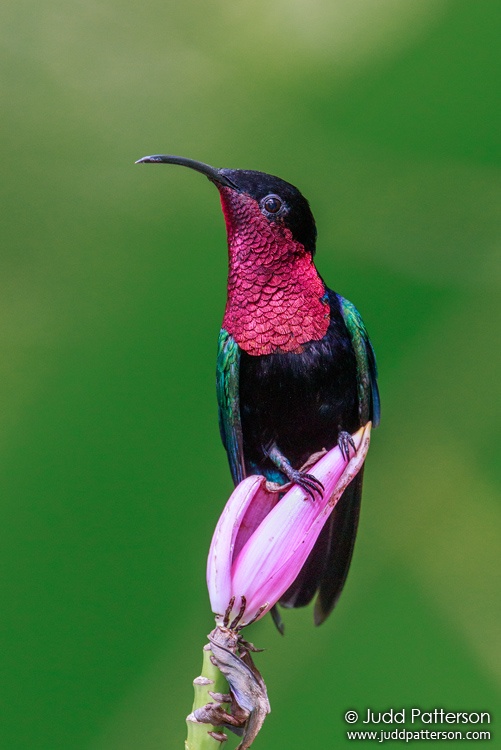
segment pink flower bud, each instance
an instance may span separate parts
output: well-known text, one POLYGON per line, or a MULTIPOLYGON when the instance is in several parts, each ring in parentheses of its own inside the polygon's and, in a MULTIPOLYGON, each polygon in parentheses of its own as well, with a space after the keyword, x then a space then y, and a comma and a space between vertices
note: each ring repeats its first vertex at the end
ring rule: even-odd
POLYGON ((249 476, 237 486, 229 499, 215 529, 208 558, 207 581, 212 610, 216 615, 216 622, 222 625, 224 617, 240 628, 261 617, 277 602, 297 577, 329 516, 344 491, 363 465, 369 445, 371 424, 369 423, 352 436, 357 450, 349 461, 345 460, 338 446, 333 448, 309 470, 324 486, 323 497, 313 501, 299 485, 293 485, 279 501, 279 494, 267 491, 265 478, 261 476, 249 476))

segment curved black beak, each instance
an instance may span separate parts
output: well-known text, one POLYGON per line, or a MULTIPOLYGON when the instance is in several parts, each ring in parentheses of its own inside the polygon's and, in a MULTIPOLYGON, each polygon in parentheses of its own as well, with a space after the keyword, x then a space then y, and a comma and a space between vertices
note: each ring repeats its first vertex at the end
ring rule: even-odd
POLYGON ((234 189, 239 190, 238 186, 226 176, 222 174, 222 170, 213 167, 204 163, 191 159, 183 157, 171 155, 161 155, 154 155, 146 156, 136 161, 135 164, 144 163, 156 163, 173 164, 187 167, 203 174, 207 176, 209 180, 220 185, 234 189))

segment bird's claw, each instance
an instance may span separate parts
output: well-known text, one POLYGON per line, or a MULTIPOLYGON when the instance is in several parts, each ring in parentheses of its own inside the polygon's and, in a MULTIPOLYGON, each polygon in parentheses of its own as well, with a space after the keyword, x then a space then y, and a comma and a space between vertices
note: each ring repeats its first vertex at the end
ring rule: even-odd
POLYGON ((317 479, 314 475, 301 471, 295 470, 291 476, 291 481, 298 485, 310 496, 314 502, 317 497, 314 495, 318 495, 319 499, 322 499, 324 490, 324 486, 321 481, 317 479))
POLYGON ((357 450, 356 445, 350 433, 345 431, 340 431, 338 438, 338 446, 345 461, 348 461, 350 458, 350 446, 356 454, 357 450))

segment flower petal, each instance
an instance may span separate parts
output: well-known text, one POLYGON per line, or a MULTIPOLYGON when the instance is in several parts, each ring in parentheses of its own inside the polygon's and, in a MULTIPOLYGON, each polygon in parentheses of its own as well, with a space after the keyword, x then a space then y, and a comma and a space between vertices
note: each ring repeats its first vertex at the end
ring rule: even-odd
MULTIPOLYGON (((260 500, 264 501, 264 507, 269 508, 269 493, 265 489, 265 478, 261 476, 251 476, 242 481, 231 495, 218 521, 212 540, 207 563, 207 582, 212 609, 214 613, 224 614, 232 596, 231 583, 231 567, 234 555, 235 545, 238 540, 238 534, 245 518, 246 522, 243 531, 245 540, 249 537, 255 527, 249 527, 250 518, 247 512, 256 501, 260 508, 263 504, 260 500)), ((264 516, 260 515, 256 517, 257 525, 264 516)), ((237 548, 241 549, 242 543, 237 548)))
POLYGON ((260 617, 273 606, 294 581, 305 562, 333 508, 350 482, 362 467, 370 443, 370 422, 353 436, 358 451, 349 462, 345 461, 338 447, 331 450, 309 471, 324 484, 325 491, 322 499, 311 501, 297 484, 288 491, 280 501, 269 513, 246 543, 233 563, 231 591, 238 598, 234 609, 238 611, 239 597, 246 596, 245 624, 256 616, 260 617), (265 604, 267 609, 259 611, 265 604))

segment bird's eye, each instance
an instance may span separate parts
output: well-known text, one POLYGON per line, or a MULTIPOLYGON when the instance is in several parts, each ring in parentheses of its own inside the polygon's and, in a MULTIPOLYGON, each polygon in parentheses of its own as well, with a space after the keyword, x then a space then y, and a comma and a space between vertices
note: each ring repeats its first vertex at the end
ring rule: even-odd
POLYGON ((279 196, 273 194, 265 197, 262 201, 262 206, 267 213, 273 214, 277 214, 282 207, 283 203, 279 196))

